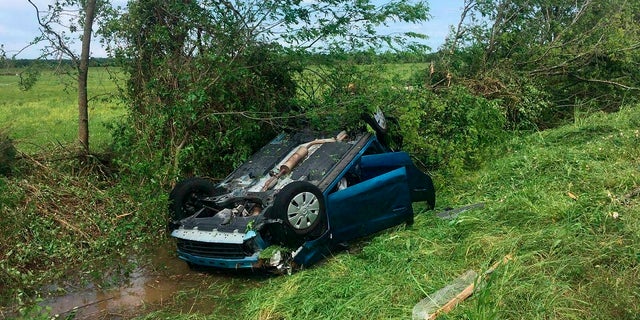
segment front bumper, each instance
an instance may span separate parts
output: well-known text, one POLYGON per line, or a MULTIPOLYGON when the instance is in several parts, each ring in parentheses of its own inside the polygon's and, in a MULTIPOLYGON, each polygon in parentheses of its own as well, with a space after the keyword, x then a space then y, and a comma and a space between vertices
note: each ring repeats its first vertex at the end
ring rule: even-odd
POLYGON ((259 260, 259 252, 257 252, 251 256, 246 257, 238 259, 213 258, 198 256, 179 251, 178 249, 178 257, 188 263, 197 265, 202 266, 219 268, 230 269, 251 269, 261 267, 261 264, 259 260))
POLYGON ((211 267, 230 269, 245 269, 256 268, 261 265, 259 254, 267 245, 260 235, 253 231, 245 233, 239 233, 236 231, 232 233, 216 231, 207 231, 178 229, 173 231, 171 235, 177 239, 177 253, 179 258, 190 264, 211 267))

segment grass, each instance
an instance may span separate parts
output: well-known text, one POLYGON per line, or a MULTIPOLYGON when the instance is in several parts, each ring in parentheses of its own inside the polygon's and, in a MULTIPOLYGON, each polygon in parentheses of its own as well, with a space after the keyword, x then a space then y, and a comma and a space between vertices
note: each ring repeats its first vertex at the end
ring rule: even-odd
POLYGON ((640 209, 640 148, 640 107, 634 105, 614 114, 599 114, 577 120, 575 124, 516 138, 500 147, 502 155, 480 169, 452 181, 437 177, 439 207, 435 211, 477 203, 484 203, 484 207, 464 212, 453 220, 444 220, 418 206, 414 226, 399 226, 352 244, 348 251, 340 252, 311 268, 286 276, 266 278, 256 282, 256 287, 225 296, 218 287, 196 292, 186 290, 161 310, 145 315, 141 319, 409 319, 413 306, 428 294, 438 291, 467 270, 483 271, 508 254, 513 255, 513 260, 500 266, 474 295, 457 306, 445 319, 636 319, 640 311, 640 209), (184 306, 194 294, 220 306, 215 308, 194 309, 187 313, 184 306))
MULTIPOLYGON (((20 153, 11 177, 0 176, 0 228, 4 236, 0 248, 0 319, 19 308, 26 308, 42 294, 43 286, 63 280, 69 283, 103 277, 108 270, 123 270, 131 268, 126 257, 145 248, 143 244, 164 236, 164 217, 167 199, 159 185, 131 186, 119 183, 118 174, 105 164, 110 160, 93 157, 81 163, 71 145, 75 145, 77 132, 77 98, 72 87, 67 87, 69 79, 45 70, 36 85, 27 91, 20 91, 17 77, 10 72, 0 74, 0 131, 7 132, 13 139, 20 153)), ((101 151, 109 145, 111 138, 107 125, 125 115, 125 109, 111 96, 118 90, 107 69, 91 68, 89 78, 90 109, 90 141, 92 151, 101 151)))
POLYGON ((330 258, 323 264, 287 277, 274 278, 261 287, 247 293, 241 318, 252 319, 405 319, 410 317, 413 306, 428 294, 436 291, 470 268, 480 272, 507 254, 513 254, 514 260, 499 268, 482 290, 456 308, 448 317, 455 318, 480 319, 504 318, 509 319, 635 319, 640 312, 640 234, 639 197, 633 195, 640 187, 640 111, 638 107, 630 107, 612 115, 597 114, 571 125, 515 139, 503 148, 504 156, 458 180, 438 183, 439 209, 483 202, 484 208, 465 212, 453 221, 440 220, 431 212, 420 212, 413 227, 399 227, 355 244, 356 249, 330 258))
MULTIPOLYGON (((78 120, 76 85, 69 76, 57 74, 53 71, 49 70, 41 73, 38 81, 29 91, 20 90, 19 79, 16 72, 3 72, 0 76, 0 128, 7 130, 16 143, 18 150, 27 153, 33 153, 48 149, 52 145, 68 145, 77 142, 78 120)), ((103 148, 109 144, 110 138, 109 130, 106 125, 124 115, 125 111, 114 96, 117 92, 116 84, 110 77, 110 73, 107 68, 90 68, 88 89, 90 98, 89 107, 89 123, 90 143, 93 150, 103 148)))
MULTIPOLYGON (((414 305, 428 294, 435 292, 469 269, 483 271, 509 253, 515 259, 499 268, 480 291, 454 309, 447 318, 480 319, 636 319, 640 311, 640 195, 640 106, 629 106, 614 114, 598 114, 576 120, 575 124, 512 139, 509 143, 497 146, 499 156, 479 170, 457 178, 435 176, 438 193, 438 210, 482 202, 485 207, 465 212, 453 220, 443 220, 418 205, 414 226, 399 226, 351 244, 349 251, 340 252, 313 267, 288 276, 255 278, 251 281, 238 280, 221 285, 216 282, 206 289, 184 289, 160 310, 140 316, 145 319, 408 319, 414 305)), ((72 170, 79 165, 71 160, 53 162, 29 157, 52 143, 73 143, 76 134, 75 95, 60 93, 62 86, 53 74, 44 74, 42 81, 26 94, 9 85, 0 86, 0 127, 8 126, 23 155, 14 178, 0 177, 0 229, 6 233, 0 247, 0 318, 6 305, 25 306, 28 296, 37 296, 37 289, 53 279, 64 279, 70 272, 100 276, 113 257, 126 260, 131 250, 140 249, 144 241, 164 236, 163 224, 167 197, 162 185, 151 178, 128 185, 102 170, 101 165, 87 166, 85 173, 72 170), (32 109, 30 117, 21 113, 32 109)), ((107 144, 110 136, 103 125, 125 113, 116 103, 107 101, 101 108, 97 104, 91 112, 93 146, 107 144)), ((101 86, 97 76, 91 82, 97 93, 114 92, 115 84, 101 86)), ((0 84, 15 83, 12 76, 0 76, 0 84)))

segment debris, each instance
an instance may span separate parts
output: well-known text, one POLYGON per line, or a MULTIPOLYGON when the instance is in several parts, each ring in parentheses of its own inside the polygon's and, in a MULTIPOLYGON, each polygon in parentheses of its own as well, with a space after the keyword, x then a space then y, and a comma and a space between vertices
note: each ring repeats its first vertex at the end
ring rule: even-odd
POLYGON ((116 215, 116 217, 114 218, 119 219, 132 215, 134 213, 132 212, 128 212, 130 213, 119 214, 121 215, 116 215))
POLYGON ((452 303, 456 304, 470 296, 473 290, 473 286, 479 274, 472 270, 468 270, 445 287, 429 295, 414 306, 412 314, 412 320, 436 319, 439 310, 452 303))
MULTIPOLYGON (((414 306, 412 316, 412 320, 435 320, 439 315, 451 311, 456 305, 472 295, 475 290, 476 286, 480 284, 480 281, 485 280, 481 277, 479 278, 477 273, 472 270, 468 270, 448 285, 423 299, 414 306)), ((498 266, 512 260, 512 256, 510 254, 494 264, 487 270, 483 273, 484 279, 488 278, 490 274, 494 272, 498 266)))
POLYGON ((447 220, 452 220, 457 218, 459 214, 473 209, 477 209, 482 208, 484 207, 484 203, 480 202, 481 203, 478 203, 461 207, 455 209, 451 209, 440 212, 436 214, 439 218, 447 220))
POLYGON ((578 197, 572 193, 570 192, 567 193, 567 194, 569 197, 575 201, 579 200, 578 199, 578 197))

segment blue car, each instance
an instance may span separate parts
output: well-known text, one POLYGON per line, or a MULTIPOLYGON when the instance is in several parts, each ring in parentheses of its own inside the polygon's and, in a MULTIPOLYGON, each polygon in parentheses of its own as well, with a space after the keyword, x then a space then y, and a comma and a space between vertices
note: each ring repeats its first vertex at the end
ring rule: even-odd
POLYGON ((196 177, 180 181, 170 193, 171 236, 177 239, 177 256, 190 265, 229 269, 246 269, 267 268, 283 271, 309 266, 322 259, 344 243, 404 223, 413 224, 412 202, 424 201, 432 209, 435 205, 435 192, 431 177, 418 169, 406 152, 391 150, 387 145, 386 119, 379 113, 364 118, 375 131, 348 135, 344 132, 329 136, 313 132, 303 132, 292 134, 281 133, 221 182, 214 183, 207 179, 196 177))

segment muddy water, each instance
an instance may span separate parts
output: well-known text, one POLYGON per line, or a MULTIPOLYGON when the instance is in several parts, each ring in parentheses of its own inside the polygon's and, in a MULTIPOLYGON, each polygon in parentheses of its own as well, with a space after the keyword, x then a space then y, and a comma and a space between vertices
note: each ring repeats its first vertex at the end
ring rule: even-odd
MULTIPOLYGON (((126 319, 148 313, 175 303, 174 298, 179 291, 207 289, 213 285, 219 288, 226 288, 221 294, 231 294, 235 291, 240 291, 258 281, 252 277, 244 277, 227 273, 217 273, 213 271, 201 272, 191 271, 187 265, 176 257, 174 252, 175 244, 171 242, 164 244, 151 255, 138 260, 143 263, 118 281, 121 285, 105 289, 94 283, 89 284, 80 288, 68 286, 51 286, 46 289, 51 292, 67 292, 63 295, 56 295, 44 301, 41 306, 51 308, 50 314, 62 318, 70 316, 75 319, 126 319)), ((211 313, 216 305, 211 301, 194 301, 185 302, 189 312, 211 313)))

